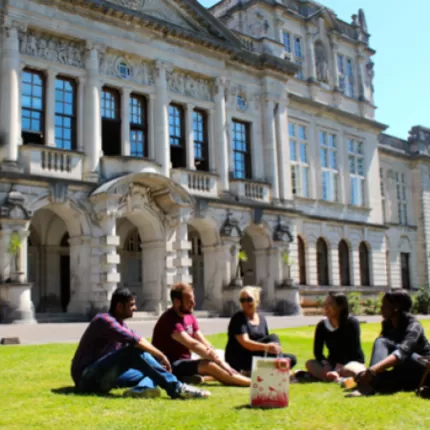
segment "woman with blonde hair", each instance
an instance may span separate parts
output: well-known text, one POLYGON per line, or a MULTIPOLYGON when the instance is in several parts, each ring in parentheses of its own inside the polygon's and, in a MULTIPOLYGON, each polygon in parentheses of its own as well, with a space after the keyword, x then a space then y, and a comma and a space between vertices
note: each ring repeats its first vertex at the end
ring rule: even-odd
POLYGON ((264 316, 258 312, 258 308, 260 301, 260 288, 250 287, 245 287, 240 292, 239 299, 242 310, 237 312, 231 319, 228 328, 228 340, 226 348, 225 357, 226 362, 234 369, 246 375, 251 374, 252 362, 253 356, 277 356, 290 359, 290 367, 294 367, 297 361, 295 355, 283 353, 279 338, 276 334, 269 334, 267 322, 264 316))

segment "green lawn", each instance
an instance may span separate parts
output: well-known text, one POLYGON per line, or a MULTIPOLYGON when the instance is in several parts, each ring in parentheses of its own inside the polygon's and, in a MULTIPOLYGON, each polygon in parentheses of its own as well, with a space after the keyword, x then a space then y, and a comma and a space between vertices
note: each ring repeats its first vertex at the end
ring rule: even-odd
MULTIPOLYGON (((430 402, 416 397, 413 393, 403 393, 393 396, 352 399, 345 399, 339 386, 323 384, 292 385, 290 392, 290 407, 282 410, 251 410, 246 407, 249 397, 249 389, 219 387, 215 384, 209 388, 214 396, 208 400, 185 401, 171 400, 164 394, 160 399, 149 400, 121 398, 122 390, 114 391, 110 397, 82 396, 70 394, 71 380, 69 376, 70 360, 77 345, 46 345, 48 346, 0 347, 0 429, 16 430, 39 429, 187 429, 294 429, 385 429, 430 429, 430 402)), ((312 345, 313 327, 278 331, 285 350, 296 353, 299 359, 298 368, 302 368, 305 360, 310 357, 312 345)), ((367 359, 369 357, 371 345, 378 332, 379 325, 363 324, 362 337, 367 359)), ((225 335, 215 335, 211 339, 217 347, 223 348, 225 344, 225 335)), ((430 321, 425 321, 425 328, 430 331, 430 321)))

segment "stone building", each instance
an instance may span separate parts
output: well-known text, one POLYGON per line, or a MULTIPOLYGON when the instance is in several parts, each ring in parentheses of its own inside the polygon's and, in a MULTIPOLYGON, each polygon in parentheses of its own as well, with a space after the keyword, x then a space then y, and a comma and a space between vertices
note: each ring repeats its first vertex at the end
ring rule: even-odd
POLYGON ((361 10, 350 24, 339 20, 334 12, 311 1, 255 1, 223 0, 208 11, 195 0, 5 0, 0 2, 1 26, 0 202, 1 206, 0 294, 3 321, 32 319, 32 312, 65 312, 84 315, 107 306, 112 291, 120 284, 136 292, 139 310, 157 314, 168 305, 168 287, 178 281, 193 282, 198 308, 220 313, 232 311, 240 284, 262 286, 264 309, 297 313, 295 284, 305 294, 317 294, 335 286, 374 292, 402 282, 412 288, 429 280, 425 256, 418 266, 417 242, 427 250, 425 209, 420 202, 429 178, 420 128, 409 144, 381 134, 387 127, 375 121, 373 99, 373 63, 366 20, 361 10), (395 199, 393 184, 384 180, 398 173, 401 198, 395 199), (405 206, 409 218, 396 219, 405 206), (239 262, 240 250, 244 250, 247 260, 239 262), (414 148, 422 155, 413 157, 414 148))

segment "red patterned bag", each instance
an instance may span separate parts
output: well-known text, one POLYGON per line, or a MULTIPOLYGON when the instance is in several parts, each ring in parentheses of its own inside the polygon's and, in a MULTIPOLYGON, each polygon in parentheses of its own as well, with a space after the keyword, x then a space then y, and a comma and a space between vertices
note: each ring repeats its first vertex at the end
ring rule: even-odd
POLYGON ((281 358, 272 358, 254 357, 253 362, 252 379, 250 401, 251 407, 260 408, 284 408, 288 406, 289 402, 290 365, 289 359, 281 358))

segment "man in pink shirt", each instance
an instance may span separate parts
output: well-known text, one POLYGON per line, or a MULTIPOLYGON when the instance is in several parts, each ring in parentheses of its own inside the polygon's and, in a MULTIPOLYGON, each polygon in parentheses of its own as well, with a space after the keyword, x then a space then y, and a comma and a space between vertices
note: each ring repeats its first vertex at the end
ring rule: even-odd
POLYGON ((170 293, 172 305, 159 319, 154 328, 152 342, 155 347, 164 353, 172 365, 172 371, 181 381, 203 382, 203 376, 209 376, 226 385, 243 386, 250 386, 250 379, 233 370, 224 360, 220 358, 212 346, 203 335, 200 330, 196 318, 192 313, 195 305, 193 288, 189 285, 180 283, 173 286, 170 293), (190 357, 193 352, 202 358, 194 360, 190 357), (195 377, 200 374, 200 378, 195 377))

